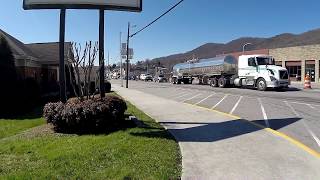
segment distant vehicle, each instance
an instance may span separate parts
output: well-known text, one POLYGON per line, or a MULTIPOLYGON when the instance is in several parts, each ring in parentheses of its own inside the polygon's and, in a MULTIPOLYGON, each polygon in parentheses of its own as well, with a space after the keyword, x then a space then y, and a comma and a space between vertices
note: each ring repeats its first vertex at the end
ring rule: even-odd
POLYGON ((141 79, 139 80, 145 80, 146 78, 146 74, 141 74, 139 78, 141 79))
POLYGON ((153 81, 153 77, 149 74, 146 75, 144 80, 147 81, 153 81))
POLYGON ((173 71, 172 80, 173 84, 191 84, 194 78, 199 78, 199 84, 209 84, 214 87, 219 87, 223 88, 229 85, 238 87, 249 86, 254 87, 261 91, 264 91, 268 88, 276 88, 278 89, 287 88, 290 83, 287 69, 282 67, 276 66, 273 57, 266 55, 241 55, 238 60, 234 57, 230 55, 207 59, 202 59, 185 63, 178 64, 173 67, 173 71))
POLYGON ((154 78, 154 81, 157 82, 168 82, 167 78, 165 77, 163 76, 165 75, 159 75, 159 76, 154 78))
MULTIPOLYGON (((128 80, 136 80, 136 77, 132 75, 133 76, 130 76, 129 75, 128 80)), ((123 79, 126 80, 127 76, 124 76, 123 79)))

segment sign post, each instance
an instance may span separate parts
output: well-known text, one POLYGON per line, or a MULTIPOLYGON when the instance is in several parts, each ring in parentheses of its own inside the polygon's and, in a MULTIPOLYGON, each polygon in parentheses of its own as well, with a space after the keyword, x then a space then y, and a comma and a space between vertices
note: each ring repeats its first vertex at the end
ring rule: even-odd
POLYGON ((60 94, 60 101, 64 103, 67 101, 66 90, 65 70, 65 46, 65 23, 66 9, 61 9, 60 12, 60 23, 59 48, 59 76, 60 94))
POLYGON ((99 16, 100 14, 99 21, 99 67, 100 65, 99 69, 100 85, 99 84, 100 90, 100 96, 101 98, 105 97, 105 83, 104 85, 105 78, 105 74, 104 55, 104 18, 104 11, 105 10, 101 9, 100 10, 99 16))
POLYGON ((99 14, 99 61, 100 69, 99 73, 100 77, 100 92, 101 98, 105 96, 105 88, 104 83, 105 79, 104 68, 105 70, 104 63, 104 11, 108 10, 142 12, 142 0, 80 0, 23 0, 23 7, 25 10, 34 9, 60 9, 60 21, 59 60, 59 66, 60 100, 65 103, 67 99, 66 93, 65 66, 65 29, 65 23, 66 9, 97 9, 100 11, 99 14))

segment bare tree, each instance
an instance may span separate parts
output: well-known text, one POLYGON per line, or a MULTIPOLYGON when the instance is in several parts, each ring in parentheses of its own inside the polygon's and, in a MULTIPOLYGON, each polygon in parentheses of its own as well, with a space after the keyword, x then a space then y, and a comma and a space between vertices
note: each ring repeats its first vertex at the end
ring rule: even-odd
MULTIPOLYGON (((88 100, 90 97, 90 92, 89 87, 90 89, 91 76, 92 68, 94 64, 94 62, 97 56, 98 48, 98 42, 91 43, 93 42, 91 41, 87 42, 86 41, 85 47, 82 51, 81 43, 76 43, 72 42, 69 51, 69 61, 71 64, 73 70, 76 77, 77 85, 78 89, 78 93, 76 93, 75 93, 80 100, 84 100, 84 96, 86 96, 88 100), (81 77, 81 73, 82 71, 84 77, 82 80, 81 77), (83 81, 83 86, 82 84, 83 81)), ((72 82, 72 87, 73 87, 75 92, 76 92, 75 87, 75 86, 72 82)))
POLYGON ((86 59, 87 59, 87 62, 83 62, 82 65, 82 67, 85 71, 85 89, 87 97, 88 100, 90 97, 90 89, 91 77, 92 67, 94 66, 94 62, 97 56, 98 52, 98 42, 96 42, 93 44, 90 40, 87 44, 86 42, 86 46, 88 49, 88 55, 86 59))

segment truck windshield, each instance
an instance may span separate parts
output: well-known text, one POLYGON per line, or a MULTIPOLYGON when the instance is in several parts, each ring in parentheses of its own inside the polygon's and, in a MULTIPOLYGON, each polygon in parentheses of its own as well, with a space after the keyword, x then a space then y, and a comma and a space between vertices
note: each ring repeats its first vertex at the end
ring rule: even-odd
POLYGON ((275 62, 273 58, 267 57, 259 57, 255 58, 257 59, 257 64, 260 65, 275 65, 275 62))

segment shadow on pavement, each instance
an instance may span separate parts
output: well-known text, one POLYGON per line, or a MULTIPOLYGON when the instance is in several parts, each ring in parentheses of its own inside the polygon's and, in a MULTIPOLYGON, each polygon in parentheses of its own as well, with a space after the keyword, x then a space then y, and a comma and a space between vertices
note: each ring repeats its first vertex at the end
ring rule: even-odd
MULTIPOLYGON (((170 132, 174 135, 177 141, 184 142, 212 142, 226 139, 231 138, 258 131, 262 129, 252 124, 242 120, 234 120, 218 123, 208 123, 176 122, 164 122, 160 123, 167 127, 170 132)), ((268 120, 270 125, 272 129, 277 130, 284 127, 294 123, 300 120, 300 118, 288 118, 284 119, 274 119, 268 120)), ((160 138, 165 136, 159 131, 151 131, 153 132, 133 133, 131 134, 137 136, 142 136, 152 138, 160 138)), ((252 122, 265 126, 265 120, 256 120, 252 122)))

